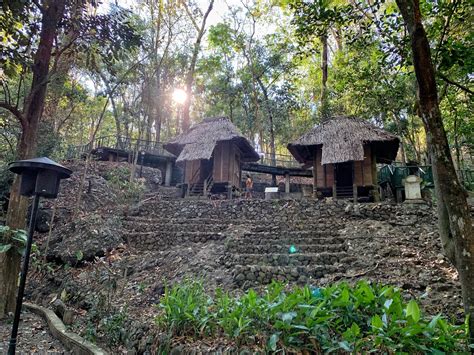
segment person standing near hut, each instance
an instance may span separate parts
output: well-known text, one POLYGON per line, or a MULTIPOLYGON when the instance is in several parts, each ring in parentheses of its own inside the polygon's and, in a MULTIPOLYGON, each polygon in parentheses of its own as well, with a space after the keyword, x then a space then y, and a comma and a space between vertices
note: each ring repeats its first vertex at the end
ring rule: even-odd
POLYGON ((247 174, 246 185, 246 198, 248 199, 252 198, 253 184, 253 180, 249 174, 247 174))

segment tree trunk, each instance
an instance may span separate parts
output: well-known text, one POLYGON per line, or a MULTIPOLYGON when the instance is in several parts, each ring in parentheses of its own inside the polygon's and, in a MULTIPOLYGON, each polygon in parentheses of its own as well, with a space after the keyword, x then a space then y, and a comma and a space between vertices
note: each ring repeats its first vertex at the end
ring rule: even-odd
POLYGON ((197 60, 201 45, 201 42, 205 32, 206 22, 209 15, 212 10, 213 6, 214 0, 211 0, 209 4, 208 8, 202 20, 200 28, 196 28, 198 31, 196 41, 194 47, 190 65, 186 78, 186 85, 185 89, 187 96, 183 106, 182 131, 187 132, 190 126, 190 109, 192 94, 192 87, 194 80, 195 68, 197 60))
POLYGON ((272 166, 276 166, 276 156, 275 139, 274 130, 273 115, 269 98, 267 89, 260 78, 257 78, 257 82, 259 85, 263 93, 265 102, 265 106, 267 110, 268 118, 269 122, 270 140, 270 146, 271 162, 272 166))
MULTIPOLYGON (((64 13, 65 0, 46 0, 43 4, 40 39, 37 51, 34 56, 33 68, 33 77, 30 92, 25 102, 25 109, 21 120, 22 130, 17 150, 19 159, 27 159, 35 156, 37 145, 37 133, 39 121, 43 110, 47 88, 49 69, 53 45, 58 25, 64 13)), ((0 299, 0 319, 8 312, 13 312, 15 308, 17 282, 20 265, 20 257, 13 247, 6 253, 0 254, 0 299)), ((26 213, 28 205, 28 199, 19 195, 20 181, 18 175, 16 175, 11 191, 6 223, 13 229, 24 228, 26 224, 26 213)))
POLYGON ((472 223, 467 202, 467 194, 458 180, 452 159, 439 107, 434 68, 432 63, 429 42, 422 23, 419 0, 396 0, 410 35, 414 66, 418 84, 419 93, 420 113, 425 128, 434 177, 436 193, 440 212, 445 207, 445 216, 440 216, 440 233, 443 245, 450 249, 454 250, 454 255, 449 255, 459 274, 462 290, 462 294, 466 317, 469 317, 470 338, 474 342, 474 236, 472 232, 472 223), (445 235, 442 223, 449 221, 449 234, 445 235))
POLYGON ((400 137, 400 146, 402 162, 405 166, 407 162, 406 150, 405 149, 405 145, 403 141, 403 132, 401 122, 401 120, 397 113, 393 113, 394 119, 396 123, 397 127, 397 132, 400 137))
POLYGON ((322 76, 321 89, 321 108, 320 113, 321 111, 321 117, 323 121, 329 119, 329 112, 327 92, 328 68, 328 42, 327 33, 320 38, 322 44, 321 65, 322 76))

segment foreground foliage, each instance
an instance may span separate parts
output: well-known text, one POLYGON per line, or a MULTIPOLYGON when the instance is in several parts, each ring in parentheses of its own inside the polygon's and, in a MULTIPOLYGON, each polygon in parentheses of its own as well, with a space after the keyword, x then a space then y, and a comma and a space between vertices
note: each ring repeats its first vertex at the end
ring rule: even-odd
POLYGON ((256 344, 268 351, 285 350, 305 350, 330 352, 337 351, 356 352, 374 350, 386 352, 428 352, 432 353, 447 352, 468 353, 466 326, 454 325, 440 315, 430 318, 423 316, 416 300, 405 301, 398 289, 391 286, 372 285, 362 280, 353 287, 344 282, 320 289, 305 287, 286 292, 284 284, 274 282, 267 287, 263 295, 258 295, 253 289, 238 298, 218 290, 214 297, 208 296, 201 282, 189 281, 182 284, 167 288, 159 306, 161 312, 156 321, 162 330, 168 332, 170 336, 191 336, 195 338, 224 336, 235 341, 239 346, 256 344))

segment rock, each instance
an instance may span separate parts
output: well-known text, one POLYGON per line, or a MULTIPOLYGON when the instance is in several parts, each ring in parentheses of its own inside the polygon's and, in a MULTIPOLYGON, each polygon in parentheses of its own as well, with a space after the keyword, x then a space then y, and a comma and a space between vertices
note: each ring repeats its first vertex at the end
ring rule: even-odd
POLYGON ((47 258, 51 261, 60 261, 66 264, 75 265, 82 263, 84 261, 91 261, 97 256, 104 256, 106 252, 120 245, 123 241, 122 235, 118 230, 118 224, 111 218, 105 218, 100 215, 92 214, 82 218, 74 223, 60 227, 54 230, 50 243, 47 258))
POLYGON ((57 298, 53 301, 52 305, 53 311, 59 318, 63 319, 64 314, 66 310, 66 306, 62 300, 58 298, 57 298))
POLYGON ((65 325, 72 325, 74 322, 74 313, 72 310, 68 309, 67 308, 64 312, 63 317, 63 321, 65 325))
POLYGON ((50 224, 52 213, 51 211, 43 209, 39 209, 41 210, 38 210, 36 222, 35 230, 40 233, 44 233, 49 232, 50 224))
POLYGON ((352 209, 352 205, 351 204, 347 204, 347 205, 344 210, 344 211, 346 214, 350 213, 351 209, 352 209))

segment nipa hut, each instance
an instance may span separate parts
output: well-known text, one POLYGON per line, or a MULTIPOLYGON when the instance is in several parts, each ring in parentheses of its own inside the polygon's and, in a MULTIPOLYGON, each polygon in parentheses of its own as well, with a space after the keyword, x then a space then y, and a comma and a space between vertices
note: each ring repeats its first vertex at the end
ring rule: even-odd
POLYGON ((298 161, 309 166, 313 166, 313 188, 315 195, 339 197, 353 197, 355 201, 360 196, 368 196, 373 195, 374 199, 378 200, 378 192, 376 163, 388 163, 393 161, 396 157, 399 145, 399 138, 377 127, 365 120, 349 117, 335 117, 318 125, 294 142, 288 145, 288 149, 298 161))
POLYGON ((254 162, 259 160, 259 156, 248 140, 244 138, 228 117, 216 117, 214 118, 207 118, 191 127, 189 131, 178 136, 163 146, 170 152, 178 156, 177 163, 184 163, 184 182, 187 186, 187 195, 205 195, 209 192, 218 193, 231 191, 232 187, 240 188, 241 174, 241 162, 254 162))

